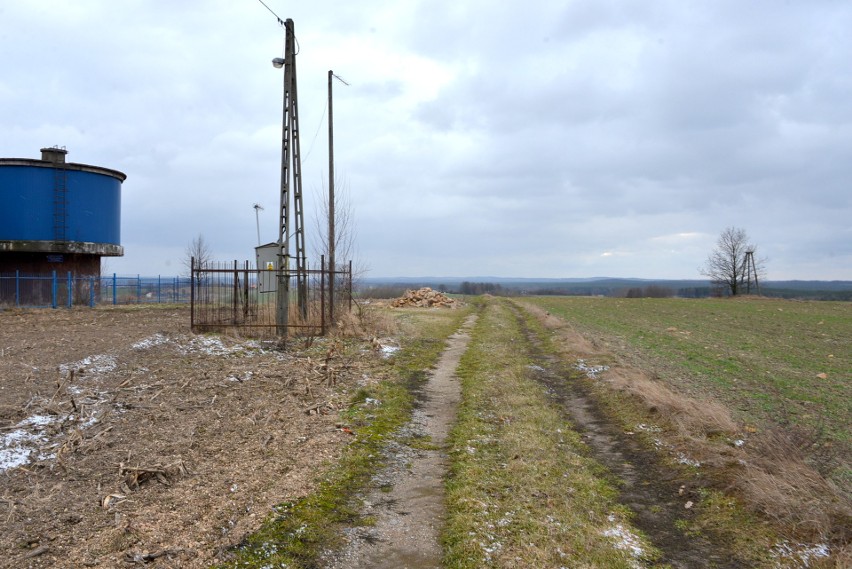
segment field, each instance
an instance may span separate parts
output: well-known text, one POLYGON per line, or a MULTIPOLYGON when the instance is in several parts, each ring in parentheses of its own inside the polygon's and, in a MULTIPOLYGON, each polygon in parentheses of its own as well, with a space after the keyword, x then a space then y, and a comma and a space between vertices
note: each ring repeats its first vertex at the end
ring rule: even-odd
POLYGON ((0 529, 0 567, 116 567, 135 563, 153 566, 204 567, 228 559, 249 533, 255 532, 280 503, 302 498, 317 487, 317 474, 336 462, 352 435, 340 429, 338 412, 350 402, 349 392, 377 381, 387 364, 368 342, 355 341, 349 354, 341 343, 329 358, 330 340, 320 340, 307 350, 302 345, 283 353, 271 345, 225 336, 191 334, 187 307, 131 307, 123 308, 59 310, 7 310, 0 313, 0 371, 2 395, 0 410, 0 529), (336 372, 331 386, 324 364, 336 372))
POLYGON ((579 332, 597 339, 611 351, 688 392, 707 394, 724 402, 741 421, 765 424, 794 424, 822 432, 826 441, 850 442, 850 402, 852 398, 852 302, 802 302, 754 299, 729 300, 717 299, 609 299, 582 297, 537 298, 535 304, 564 319, 579 332))
MULTIPOLYGON (((445 567, 465 567, 844 567, 850 560, 850 378, 852 374, 852 304, 751 299, 727 300, 552 298, 501 299, 484 296, 458 310, 364 307, 330 338, 293 342, 287 348, 234 336, 191 334, 187 309, 173 306, 0 312, 0 437, 0 527, 1 567, 344 567, 346 558, 335 554, 350 539, 363 539, 369 548, 392 542, 376 520, 378 504, 429 453, 434 464, 446 464, 446 499, 436 495, 447 521, 441 538, 445 567), (409 423, 429 396, 423 387, 450 334, 467 319, 469 342, 457 368, 462 400, 447 443, 433 444, 409 423)), ((406 524, 406 505, 387 498, 396 524, 406 524)))
POLYGON ((540 566, 561 566, 641 567, 847 567, 850 562, 850 522, 849 383, 852 305, 840 303, 804 303, 755 299, 715 300, 568 298, 542 297, 485 302, 483 321, 460 368, 464 391, 449 487, 448 565, 454 567, 510 567, 520 559, 535 559, 540 566), (600 542, 601 536, 620 536, 614 550, 600 542))

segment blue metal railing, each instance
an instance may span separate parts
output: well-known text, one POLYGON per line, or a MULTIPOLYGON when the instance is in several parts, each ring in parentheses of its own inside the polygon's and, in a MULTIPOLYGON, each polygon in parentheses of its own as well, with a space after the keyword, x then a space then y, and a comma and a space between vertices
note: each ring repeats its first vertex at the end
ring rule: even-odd
POLYGON ((191 281, 189 277, 166 277, 120 276, 116 274, 109 276, 76 276, 69 272, 63 273, 55 271, 51 273, 34 275, 16 271, 12 273, 0 273, 0 306, 30 308, 52 308, 82 306, 172 303, 189 303, 191 293, 191 281))

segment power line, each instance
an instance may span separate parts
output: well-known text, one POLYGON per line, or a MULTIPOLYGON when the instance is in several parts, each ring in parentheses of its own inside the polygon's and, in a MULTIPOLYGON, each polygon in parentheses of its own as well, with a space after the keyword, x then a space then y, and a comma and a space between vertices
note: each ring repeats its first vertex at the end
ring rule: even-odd
MULTIPOLYGON (((273 15, 274 15, 278 23, 281 27, 285 27, 285 23, 276 12, 275 12, 262 0, 257 0, 273 15)), ((298 55, 300 52, 300 45, 294 33, 295 51, 294 55, 298 55)))
POLYGON ((279 25, 283 26, 284 25, 284 21, 266 4, 263 0, 258 0, 267 10, 275 16, 279 24, 279 25))
POLYGON ((314 147, 314 145, 318 136, 319 131, 322 126, 326 114, 327 108, 327 104, 326 102, 324 109, 314 136, 309 149, 304 158, 302 163, 306 163, 314 147))

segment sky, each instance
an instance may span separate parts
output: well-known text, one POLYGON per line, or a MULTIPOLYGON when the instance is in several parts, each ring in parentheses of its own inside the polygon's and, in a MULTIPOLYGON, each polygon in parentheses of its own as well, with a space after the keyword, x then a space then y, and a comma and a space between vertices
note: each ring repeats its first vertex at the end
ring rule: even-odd
POLYGON ((254 259, 254 246, 278 239, 283 75, 270 61, 283 55, 285 34, 275 15, 293 19, 297 44, 299 123, 308 256, 315 259, 322 236, 317 218, 328 187, 328 69, 346 81, 333 84, 335 186, 353 221, 354 262, 371 277, 430 276, 703 278, 698 272, 725 227, 744 228, 765 262, 767 279, 852 280, 852 2, 844 0, 550 0, 310 1, 259 0, 31 0, 0 0, 0 158, 39 158, 42 146, 65 146, 68 160, 123 171, 121 240, 126 255, 105 261, 106 273, 185 275, 186 249, 201 234, 217 260, 254 259))

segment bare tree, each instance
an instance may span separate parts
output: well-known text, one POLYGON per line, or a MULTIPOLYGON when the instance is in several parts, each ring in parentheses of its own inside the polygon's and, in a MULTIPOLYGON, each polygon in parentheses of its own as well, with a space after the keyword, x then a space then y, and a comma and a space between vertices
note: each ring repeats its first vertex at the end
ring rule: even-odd
POLYGON ((189 273, 191 274, 192 266, 192 260, 195 259, 195 268, 208 268, 212 260, 212 253, 209 245, 202 234, 200 234, 192 240, 191 244, 187 245, 183 262, 189 273))
POLYGON ((765 261, 753 258, 757 248, 750 243, 746 231, 740 228, 728 227, 722 232, 717 241, 715 249, 711 252, 700 271, 702 275, 707 276, 713 284, 729 291, 732 296, 741 294, 749 276, 748 256, 753 263, 752 270, 755 277, 763 278, 765 271, 765 261))
MULTIPOLYGON (((364 274, 368 270, 355 258, 357 254, 357 231, 353 206, 350 197, 348 184, 344 181, 335 180, 335 197, 334 202, 335 224, 335 255, 338 268, 353 260, 353 278, 364 274)), ((324 185, 317 193, 315 201, 320 205, 315 211, 315 216, 314 220, 316 240, 312 242, 312 251, 315 257, 325 256, 327 262, 329 258, 328 225, 329 207, 327 190, 324 185)))

